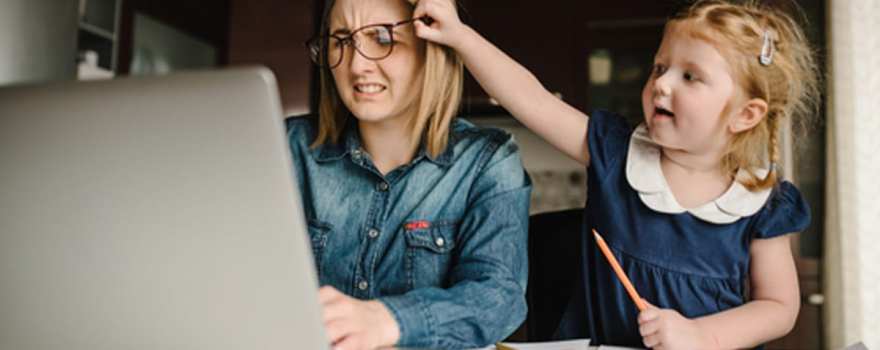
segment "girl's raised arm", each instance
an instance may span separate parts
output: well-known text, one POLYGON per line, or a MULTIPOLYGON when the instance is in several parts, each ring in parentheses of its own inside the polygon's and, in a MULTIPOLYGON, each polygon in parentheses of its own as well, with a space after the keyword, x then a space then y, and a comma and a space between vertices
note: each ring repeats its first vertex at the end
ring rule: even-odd
POLYGON ((453 2, 449 0, 420 0, 414 12, 414 17, 429 16, 434 20, 429 26, 420 21, 415 22, 417 35, 421 38, 449 46, 455 50, 462 59, 467 68, 489 95, 495 99, 517 119, 552 145, 568 156, 585 165, 589 164, 589 155, 587 139, 588 116, 569 105, 549 92, 534 75, 468 26, 460 22, 453 2))

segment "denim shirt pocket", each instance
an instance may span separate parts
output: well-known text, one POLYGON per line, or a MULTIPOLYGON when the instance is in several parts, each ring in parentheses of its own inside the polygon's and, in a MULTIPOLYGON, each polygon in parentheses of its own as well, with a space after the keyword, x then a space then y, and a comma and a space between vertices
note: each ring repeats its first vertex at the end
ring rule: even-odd
POLYGON ((457 226, 454 222, 448 221, 444 222, 440 221, 431 223, 423 220, 415 220, 404 223, 404 234, 407 245, 405 261, 404 263, 408 287, 410 289, 415 289, 427 287, 445 287, 452 258, 452 252, 456 245, 455 239, 457 226))
POLYGON ((326 245, 328 237, 328 233, 331 231, 331 227, 328 223, 314 219, 308 219, 308 230, 312 249, 313 257, 319 278, 320 278, 322 269, 322 261, 324 249, 326 245))

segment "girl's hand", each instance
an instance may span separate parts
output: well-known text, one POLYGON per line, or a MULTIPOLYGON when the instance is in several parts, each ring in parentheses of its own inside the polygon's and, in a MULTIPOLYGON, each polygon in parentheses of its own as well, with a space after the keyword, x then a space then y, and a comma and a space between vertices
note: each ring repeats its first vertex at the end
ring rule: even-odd
POLYGON ((425 16, 430 17, 433 21, 430 26, 421 21, 414 21, 416 35, 420 38, 431 41, 457 49, 459 43, 466 34, 466 26, 460 21, 454 0, 419 0, 413 14, 414 18, 425 16))
POLYGON ((638 320, 640 326, 639 330, 645 346, 649 348, 670 350, 675 349, 713 349, 717 348, 713 338, 701 329, 697 321, 686 318, 676 311, 671 309, 660 309, 646 301, 648 308, 639 314, 638 320))
POLYGON ((323 321, 329 340, 335 350, 350 350, 373 349, 381 347, 394 345, 399 339, 400 335, 398 326, 394 318, 382 302, 376 300, 364 301, 350 297, 329 286, 324 286, 319 291, 319 301, 322 307, 323 321))

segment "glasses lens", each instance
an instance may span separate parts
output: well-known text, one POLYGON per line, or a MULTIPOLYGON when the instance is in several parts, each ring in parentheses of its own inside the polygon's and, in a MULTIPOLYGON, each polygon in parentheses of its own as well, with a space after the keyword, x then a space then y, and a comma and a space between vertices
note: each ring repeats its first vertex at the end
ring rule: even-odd
POLYGON ((322 37, 311 39, 307 44, 309 55, 312 62, 320 66, 328 65, 331 68, 335 67, 341 59, 343 42, 339 39, 331 36, 332 37, 322 37), (328 55, 326 61, 324 59, 324 55, 328 55))
POLYGON ((325 40, 327 46, 326 50, 327 58, 327 63, 330 67, 334 67, 340 62, 342 58, 344 42, 338 38, 332 36, 325 40))
POLYGON ((386 26, 373 26, 369 27, 366 27, 359 31, 357 39, 358 45, 358 50, 366 57, 372 59, 380 59, 389 55, 393 46, 393 39, 391 31, 386 26))

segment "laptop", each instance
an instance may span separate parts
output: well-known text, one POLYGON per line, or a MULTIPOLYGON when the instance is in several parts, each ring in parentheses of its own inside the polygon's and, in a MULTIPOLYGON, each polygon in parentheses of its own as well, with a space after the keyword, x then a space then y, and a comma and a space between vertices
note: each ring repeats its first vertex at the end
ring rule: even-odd
POLYGON ((266 68, 246 68, 221 71, 183 73, 159 77, 129 78, 97 82, 70 82, 0 88, 0 349, 91 349, 328 349, 317 301, 317 282, 297 188, 294 181, 275 79, 266 68))

